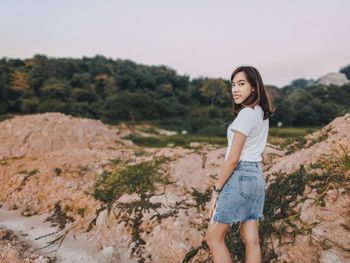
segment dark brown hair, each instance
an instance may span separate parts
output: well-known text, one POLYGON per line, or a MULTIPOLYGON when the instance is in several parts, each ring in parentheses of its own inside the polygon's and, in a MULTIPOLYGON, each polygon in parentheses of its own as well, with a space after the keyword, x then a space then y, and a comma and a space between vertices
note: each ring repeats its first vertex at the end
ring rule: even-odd
POLYGON ((234 70, 231 76, 231 83, 238 72, 243 72, 246 78, 249 83, 257 92, 252 92, 250 96, 244 101, 240 104, 235 104, 233 100, 233 112, 236 116, 240 110, 245 106, 251 106, 260 105, 264 113, 264 120, 270 117, 274 111, 272 107, 271 101, 269 95, 264 87, 262 79, 260 74, 256 68, 251 66, 240 66, 234 70))

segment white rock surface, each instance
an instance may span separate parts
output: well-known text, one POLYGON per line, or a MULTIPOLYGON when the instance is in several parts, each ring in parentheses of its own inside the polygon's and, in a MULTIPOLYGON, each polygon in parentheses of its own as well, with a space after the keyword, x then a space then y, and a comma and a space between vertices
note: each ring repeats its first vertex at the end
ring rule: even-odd
POLYGON ((349 83, 350 82, 347 78, 345 74, 342 73, 332 72, 320 77, 316 82, 316 84, 320 84, 327 85, 327 86, 332 85, 341 86, 349 83))

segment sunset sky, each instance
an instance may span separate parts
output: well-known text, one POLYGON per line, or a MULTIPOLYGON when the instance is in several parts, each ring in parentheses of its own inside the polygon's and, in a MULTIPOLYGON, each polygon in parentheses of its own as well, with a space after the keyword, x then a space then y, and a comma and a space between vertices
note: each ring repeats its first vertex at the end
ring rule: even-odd
POLYGON ((253 0, 238 1, 176 0, 128 0, 122 1, 114 0, 61 0, 57 1, 39 0, 0 0, 0 57, 19 58, 27 58, 37 54, 44 54, 50 57, 92 57, 98 54, 115 59, 119 58, 132 60, 138 63, 150 65, 166 65, 174 69, 180 74, 184 74, 193 78, 201 76, 208 77, 220 77, 228 79, 233 69, 240 65, 251 65, 257 67, 261 74, 265 83, 281 87, 288 84, 294 79, 302 77, 315 79, 329 72, 338 72, 341 67, 350 64, 350 18, 350 0, 309 0, 277 1, 267 0, 263 1, 253 0))

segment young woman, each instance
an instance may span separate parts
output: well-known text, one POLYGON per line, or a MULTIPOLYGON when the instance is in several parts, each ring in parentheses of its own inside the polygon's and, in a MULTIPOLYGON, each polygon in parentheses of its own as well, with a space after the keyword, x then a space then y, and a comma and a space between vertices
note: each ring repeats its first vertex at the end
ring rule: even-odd
POLYGON ((267 141, 269 125, 269 118, 273 112, 269 98, 263 84, 261 76, 257 69, 251 66, 241 66, 234 70, 231 76, 233 103, 233 110, 236 117, 227 129, 228 145, 224 161, 217 181, 213 187, 212 197, 210 203, 210 222, 206 234, 206 241, 212 253, 215 263, 228 263, 232 261, 229 251, 225 243, 225 235, 233 224, 239 222, 240 234, 242 240, 245 245, 246 261, 250 263, 261 262, 261 254, 258 231, 259 219, 263 218, 263 211, 265 196, 265 180, 260 162, 262 158, 262 153, 267 141))

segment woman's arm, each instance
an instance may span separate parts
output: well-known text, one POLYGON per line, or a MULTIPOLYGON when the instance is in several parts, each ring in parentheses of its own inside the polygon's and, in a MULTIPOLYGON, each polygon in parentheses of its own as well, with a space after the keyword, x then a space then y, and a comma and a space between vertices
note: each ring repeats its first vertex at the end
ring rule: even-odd
POLYGON ((216 184, 216 187, 221 189, 224 185, 234 170, 236 166, 239 161, 242 150, 247 136, 240 132, 234 130, 233 142, 232 142, 230 150, 228 155, 226 159, 223 163, 221 167, 219 176, 216 184))
MULTIPOLYGON (((240 158, 241 153, 245 142, 246 140, 246 135, 238 131, 232 131, 234 132, 233 141, 227 157, 224 161, 221 167, 220 173, 216 185, 215 183, 216 187, 221 189, 224 185, 234 170, 240 158)), ((209 217, 211 218, 216 205, 217 198, 219 197, 219 193, 213 191, 212 194, 209 211, 209 217)))

